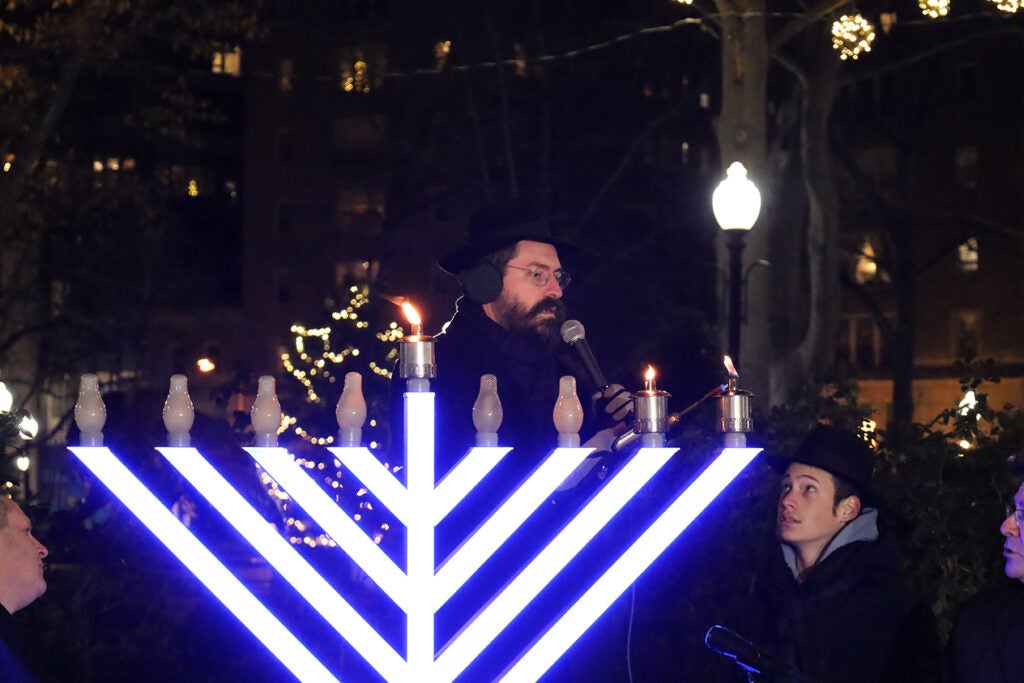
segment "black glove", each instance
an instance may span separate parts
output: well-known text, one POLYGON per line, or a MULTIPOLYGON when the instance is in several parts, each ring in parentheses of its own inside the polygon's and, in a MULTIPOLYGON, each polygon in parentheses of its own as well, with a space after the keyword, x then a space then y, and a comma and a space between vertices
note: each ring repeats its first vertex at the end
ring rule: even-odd
POLYGON ((599 425, 601 429, 617 427, 623 423, 628 430, 631 425, 634 406, 632 393, 628 391, 618 384, 612 384, 605 387, 602 392, 595 393, 592 397, 595 407, 595 412, 598 417, 599 425))

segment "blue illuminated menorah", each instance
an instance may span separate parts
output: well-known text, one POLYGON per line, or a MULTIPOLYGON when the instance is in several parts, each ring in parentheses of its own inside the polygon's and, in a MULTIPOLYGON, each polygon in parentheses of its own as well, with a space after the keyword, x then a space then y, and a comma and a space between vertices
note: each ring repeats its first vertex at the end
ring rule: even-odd
MULTIPOLYGON (((380 676, 388 682, 445 683, 457 680, 503 631, 663 467, 677 448, 642 447, 619 468, 530 561, 525 561, 516 574, 439 650, 435 641, 436 614, 593 450, 588 448, 558 448, 533 471, 439 567, 435 557, 435 528, 512 449, 497 447, 474 447, 435 487, 434 394, 426 391, 405 393, 406 435, 406 480, 404 484, 365 447, 328 448, 406 527, 405 569, 397 565, 282 448, 270 446, 246 448, 251 456, 405 614, 405 653, 400 653, 231 486, 181 432, 169 434, 173 446, 156 448, 380 676)), ((70 449, 249 630, 300 681, 336 681, 340 679, 326 667, 102 443, 103 405, 88 374, 75 412, 84 444, 70 449)), ((756 456, 760 448, 725 448, 576 599, 504 669, 500 681, 537 681, 756 456)), ((192 425, 189 400, 185 432, 192 425)))

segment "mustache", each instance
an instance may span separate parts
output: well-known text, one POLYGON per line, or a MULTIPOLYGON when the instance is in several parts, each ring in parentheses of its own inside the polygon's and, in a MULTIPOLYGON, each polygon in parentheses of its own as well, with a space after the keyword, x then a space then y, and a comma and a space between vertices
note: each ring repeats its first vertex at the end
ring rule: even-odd
POLYGON ((548 297, 535 304, 528 312, 528 316, 532 317, 544 312, 552 312, 556 314, 564 314, 565 307, 563 302, 559 299, 548 297))

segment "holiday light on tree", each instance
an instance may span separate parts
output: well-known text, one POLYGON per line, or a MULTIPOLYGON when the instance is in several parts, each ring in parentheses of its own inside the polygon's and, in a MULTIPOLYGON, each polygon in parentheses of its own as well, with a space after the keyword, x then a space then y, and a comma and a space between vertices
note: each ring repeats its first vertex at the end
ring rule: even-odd
MULTIPOLYGON (((385 421, 390 393, 391 368, 397 359, 396 341, 405 337, 405 330, 393 317, 398 310, 390 301, 372 296, 370 284, 363 278, 343 288, 340 302, 331 301, 323 323, 313 327, 297 322, 291 326, 292 348, 280 355, 284 374, 278 381, 282 411, 281 445, 287 447, 295 462, 318 480, 325 491, 379 543, 390 526, 391 519, 378 512, 366 489, 344 472, 338 459, 325 459, 322 447, 339 445, 337 411, 345 386, 345 376, 357 372, 361 377, 361 392, 365 397, 367 419, 362 431, 366 446, 375 453, 387 451, 384 436, 389 432, 385 421)), ((290 543, 309 547, 334 547, 336 543, 294 506, 290 498, 268 474, 260 471, 261 480, 282 514, 290 543)), ((397 472, 400 466, 384 463, 391 470, 397 472)))
POLYGON ((949 11, 950 0, 919 0, 918 4, 924 15, 933 18, 946 17, 949 11))
POLYGON ((997 6, 995 8, 1008 13, 1016 13, 1024 4, 1019 0, 988 0, 997 6))
POLYGON ((832 33, 833 37, 833 48, 840 51, 840 58, 844 60, 848 58, 857 59, 861 53, 870 51, 871 45, 876 36, 874 26, 861 15, 845 15, 833 23, 832 33))

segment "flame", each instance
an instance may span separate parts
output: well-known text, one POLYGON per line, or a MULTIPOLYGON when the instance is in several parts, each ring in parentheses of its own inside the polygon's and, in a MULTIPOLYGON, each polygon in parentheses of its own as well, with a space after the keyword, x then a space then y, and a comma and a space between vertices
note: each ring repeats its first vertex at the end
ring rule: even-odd
POLYGON ((403 301, 401 304, 402 309, 409 323, 414 327, 422 324, 421 319, 416 309, 407 301, 403 301))
POLYGON ((723 358, 724 365, 730 378, 738 378, 738 374, 733 363, 731 359, 727 354, 723 358))
POLYGON ((655 379, 656 375, 655 370, 652 365, 648 365, 644 377, 645 381, 651 382, 655 379))

